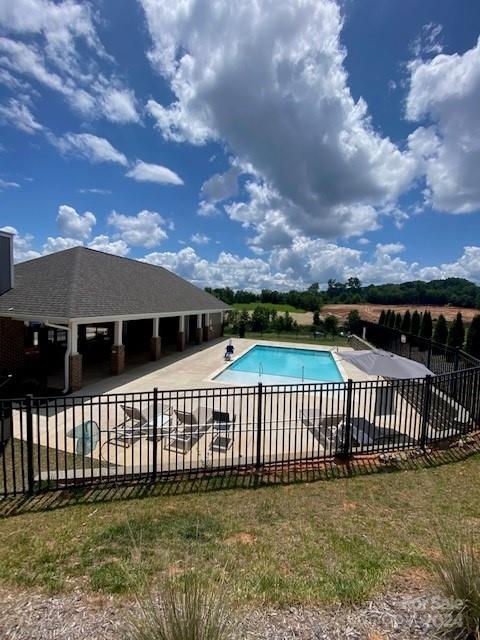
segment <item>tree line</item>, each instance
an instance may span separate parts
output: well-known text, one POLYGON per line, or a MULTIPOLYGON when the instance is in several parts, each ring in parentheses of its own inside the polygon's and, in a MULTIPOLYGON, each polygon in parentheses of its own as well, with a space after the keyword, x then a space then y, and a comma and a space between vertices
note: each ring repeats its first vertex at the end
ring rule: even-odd
POLYGON ((451 305, 463 307, 480 308, 480 287, 466 279, 452 278, 427 282, 415 281, 398 284, 373 285, 363 286, 358 278, 352 277, 345 282, 340 282, 333 279, 329 280, 326 291, 321 291, 318 283, 314 283, 304 290, 281 292, 276 290, 264 289, 260 292, 234 290, 228 287, 216 288, 207 287, 205 290, 230 305, 237 303, 256 303, 287 304, 299 309, 310 311, 320 310, 322 305, 330 303, 364 303, 392 305, 400 304, 423 305, 451 305))
POLYGON ((480 358, 480 314, 475 316, 466 331, 462 315, 459 311, 452 323, 448 323, 444 315, 440 314, 434 323, 430 311, 420 313, 416 310, 411 313, 408 309, 405 314, 389 309, 386 311, 382 310, 377 324, 397 329, 402 332, 409 333, 427 339, 432 339, 436 342, 453 347, 459 347, 476 357, 480 358))

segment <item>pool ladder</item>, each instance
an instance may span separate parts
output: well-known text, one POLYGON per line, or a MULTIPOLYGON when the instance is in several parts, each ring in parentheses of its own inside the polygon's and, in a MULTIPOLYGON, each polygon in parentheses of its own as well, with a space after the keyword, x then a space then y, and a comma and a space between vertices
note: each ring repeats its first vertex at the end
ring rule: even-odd
POLYGON ((259 380, 261 380, 261 378, 264 372, 263 368, 263 364, 261 363, 259 363, 258 372, 259 376, 259 380))

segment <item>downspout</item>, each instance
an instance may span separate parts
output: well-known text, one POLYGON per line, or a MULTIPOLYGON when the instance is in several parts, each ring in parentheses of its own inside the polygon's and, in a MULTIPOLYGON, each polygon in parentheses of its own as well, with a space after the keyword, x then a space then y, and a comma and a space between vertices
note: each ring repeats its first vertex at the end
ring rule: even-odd
MULTIPOLYGON (((64 384, 65 386, 62 392, 63 394, 67 394, 69 390, 70 386, 69 381, 69 360, 71 353, 71 339, 69 336, 67 339, 67 348, 64 357, 64 384)), ((71 327, 67 325, 58 325, 48 322, 44 322, 43 324, 48 327, 64 331, 71 332, 71 327)))

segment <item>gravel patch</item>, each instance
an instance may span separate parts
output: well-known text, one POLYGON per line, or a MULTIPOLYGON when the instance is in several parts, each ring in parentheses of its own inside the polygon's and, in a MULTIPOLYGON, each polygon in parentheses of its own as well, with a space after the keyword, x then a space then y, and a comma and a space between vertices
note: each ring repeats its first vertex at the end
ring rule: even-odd
MULTIPOLYGON (((248 612, 245 616, 239 637, 245 640, 363 640, 425 640, 433 637, 447 617, 447 602, 434 594, 426 593, 405 594, 392 592, 355 607, 310 608, 292 607, 284 610, 262 609, 248 612)), ((24 592, 0 592, 0 637, 5 640, 120 640, 124 615, 131 610, 129 603, 112 598, 87 596, 81 593, 56 596, 49 596, 24 592)))

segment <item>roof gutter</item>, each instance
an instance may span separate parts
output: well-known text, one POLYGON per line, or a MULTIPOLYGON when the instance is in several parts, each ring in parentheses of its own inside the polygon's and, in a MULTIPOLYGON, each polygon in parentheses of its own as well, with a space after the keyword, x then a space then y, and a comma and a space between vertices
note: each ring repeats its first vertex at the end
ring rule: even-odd
POLYGON ((65 331, 69 332, 69 336, 67 340, 67 348, 65 352, 64 359, 64 388, 62 392, 63 394, 67 394, 69 390, 70 386, 69 381, 69 367, 71 351, 71 339, 70 335, 71 331, 71 327, 64 325, 58 325, 45 321, 44 325, 48 327, 65 331))

